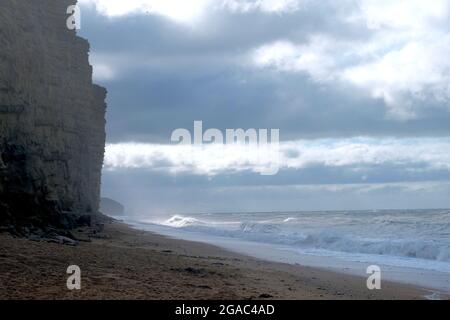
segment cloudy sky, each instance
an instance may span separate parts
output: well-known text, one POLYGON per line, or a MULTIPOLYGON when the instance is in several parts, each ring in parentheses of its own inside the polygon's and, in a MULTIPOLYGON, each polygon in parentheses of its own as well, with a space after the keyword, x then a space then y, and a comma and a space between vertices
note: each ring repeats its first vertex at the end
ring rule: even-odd
POLYGON ((450 0, 321 0, 80 0, 82 16, 80 34, 91 42, 90 61, 94 68, 94 81, 108 88, 108 141, 103 182, 103 194, 124 202, 130 211, 142 214, 225 211, 323 210, 450 207, 450 42, 450 0), (201 146, 182 146, 171 143, 171 133, 180 127, 192 130, 195 120, 203 121, 204 129, 280 129, 279 172, 272 176, 261 175, 246 155, 255 149, 213 144, 201 146))

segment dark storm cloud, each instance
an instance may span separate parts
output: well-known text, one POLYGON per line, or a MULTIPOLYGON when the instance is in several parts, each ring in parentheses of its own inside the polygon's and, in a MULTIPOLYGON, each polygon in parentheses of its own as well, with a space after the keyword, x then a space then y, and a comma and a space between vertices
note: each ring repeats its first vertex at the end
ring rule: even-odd
POLYGON ((168 142, 172 130, 179 127, 190 128, 194 120, 203 120, 206 126, 218 128, 280 128, 284 139, 370 135, 412 136, 431 135, 448 135, 450 131, 450 115, 445 109, 437 107, 424 108, 419 119, 403 122, 396 121, 386 117, 384 100, 371 98, 358 89, 332 83, 315 83, 305 74, 286 74, 264 69, 258 70, 241 64, 250 50, 279 39, 288 39, 297 43, 306 42, 311 33, 330 33, 339 38, 371 38, 371 31, 352 27, 338 18, 339 12, 346 12, 346 8, 341 8, 335 14, 336 6, 318 5, 313 12, 300 11, 280 15, 257 12, 238 14, 222 12, 211 15, 201 23, 193 27, 177 24, 161 16, 153 15, 136 15, 108 18, 86 8, 83 12, 83 25, 82 34, 90 40, 95 63, 107 62, 117 69, 118 74, 109 81, 99 79, 109 88, 108 137, 111 142, 136 140, 148 142, 168 142))
POLYGON ((206 128, 281 128, 281 139, 340 137, 363 135, 384 136, 441 136, 448 135, 450 128, 450 115, 444 110, 438 108, 433 109, 422 118, 406 122, 400 122, 386 118, 382 101, 368 98, 354 91, 344 91, 330 87, 318 87, 311 84, 306 77, 297 75, 285 76, 266 74, 256 71, 242 72, 238 70, 212 70, 206 74, 195 70, 188 74, 170 74, 156 70, 149 70, 144 74, 108 83, 109 93, 108 101, 109 105, 108 124, 110 142, 129 141, 156 142, 168 143, 172 131, 177 128, 192 129, 194 120, 202 120, 206 128))
POLYGON ((305 42, 312 33, 332 33, 340 38, 365 38, 370 37, 371 33, 367 28, 361 29, 356 29, 340 19, 339 14, 343 15, 349 11, 339 5, 323 5, 317 4, 313 6, 313 11, 298 11, 280 14, 270 14, 258 11, 243 13, 235 13, 228 11, 212 11, 200 22, 194 26, 176 23, 164 16, 149 14, 135 14, 116 17, 106 17, 96 12, 93 7, 82 7, 83 26, 81 33, 90 39, 95 51, 138 53, 146 55, 163 55, 188 57, 206 54, 222 55, 228 53, 244 52, 259 45, 279 39, 289 39, 300 42, 305 42))

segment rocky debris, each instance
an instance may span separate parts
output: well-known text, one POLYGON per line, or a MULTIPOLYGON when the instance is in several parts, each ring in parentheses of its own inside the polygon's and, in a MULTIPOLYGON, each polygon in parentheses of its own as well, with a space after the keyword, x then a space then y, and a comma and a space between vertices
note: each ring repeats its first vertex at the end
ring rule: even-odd
POLYGON ((54 243, 64 245, 75 246, 79 245, 77 241, 68 237, 63 236, 59 235, 48 236, 41 236, 34 234, 32 234, 27 237, 30 241, 54 243))
POLYGON ((76 231, 71 231, 72 237, 75 240, 79 242, 91 242, 91 238, 89 234, 90 233, 84 232, 86 231, 82 231, 74 230, 76 231))
POLYGON ((75 246, 79 243, 78 242, 74 240, 67 237, 61 236, 57 236, 54 238, 52 238, 48 240, 48 242, 53 243, 63 244, 66 245, 75 246))
POLYGON ((40 228, 10 225, 4 226, 0 226, 0 233, 6 232, 16 237, 25 238, 29 239, 31 241, 53 243, 63 245, 76 246, 81 242, 91 242, 95 238, 107 238, 108 236, 103 234, 104 225, 114 221, 115 220, 101 214, 96 214, 91 216, 90 222, 90 226, 79 227, 72 230, 67 230, 48 226, 45 228, 40 228))
POLYGON ((81 226, 93 226, 92 215, 98 212, 100 193, 100 182, 105 142, 105 105, 106 90, 92 83, 92 69, 88 61, 89 44, 66 27, 67 7, 74 4, 76 0, 48 0, 30 1, 2 0, 0 15, 0 230, 19 236, 30 236, 40 230, 45 233, 50 229, 59 230, 58 235, 65 236, 63 231, 81 226))

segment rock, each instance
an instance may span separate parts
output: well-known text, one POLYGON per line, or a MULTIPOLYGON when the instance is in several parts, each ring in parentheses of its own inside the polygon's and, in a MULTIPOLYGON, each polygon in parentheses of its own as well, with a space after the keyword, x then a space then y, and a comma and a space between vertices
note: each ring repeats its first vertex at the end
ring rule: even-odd
POLYGON ((63 244, 61 245, 77 246, 78 244, 78 242, 74 240, 64 236, 57 236, 53 238, 46 239, 47 242, 52 243, 63 244))
POLYGON ((84 233, 85 232, 76 231, 72 231, 71 234, 72 235, 71 238, 77 241, 82 242, 91 242, 91 239, 88 234, 84 233))
POLYGON ((0 226, 0 233, 2 233, 6 232, 11 233, 11 231, 15 229, 14 226, 10 225, 6 225, 4 226, 0 226))
POLYGON ((37 235, 33 235, 35 234, 28 236, 28 239, 31 241, 37 242, 41 242, 42 241, 42 237, 37 235))
POLYGON ((92 224, 92 216, 87 214, 82 214, 77 216, 76 221, 77 226, 91 226, 92 224))
POLYGON ((100 182, 105 142, 105 105, 106 89, 92 84, 92 68, 88 62, 89 43, 66 28, 67 8, 74 0, 48 0, 30 1, 2 0, 0 15, 0 225, 24 226, 44 229, 49 226, 61 229, 71 229, 79 224, 87 226, 91 214, 98 212, 100 193, 100 182), (77 213, 82 216, 67 216, 66 212, 77 213))
POLYGON ((202 275, 206 273, 207 272, 203 269, 199 269, 190 267, 188 267, 184 269, 184 271, 190 274, 195 275, 202 275))
POLYGON ((7 168, 3 161, 1 157, 1 154, 0 157, 0 170, 6 170, 7 168))

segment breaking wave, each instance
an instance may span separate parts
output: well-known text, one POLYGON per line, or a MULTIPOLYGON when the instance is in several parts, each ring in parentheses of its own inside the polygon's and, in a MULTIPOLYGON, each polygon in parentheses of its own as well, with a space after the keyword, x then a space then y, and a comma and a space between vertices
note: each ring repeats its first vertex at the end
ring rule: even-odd
POLYGON ((175 215, 159 224, 192 232, 273 244, 287 245, 299 249, 306 249, 325 250, 338 253, 364 254, 411 258, 450 262, 450 214, 446 212, 423 215, 403 213, 375 213, 371 215, 365 212, 359 214, 344 212, 342 213, 329 213, 305 214, 294 217, 281 214, 266 215, 261 217, 256 214, 250 220, 248 214, 189 216, 175 215))

